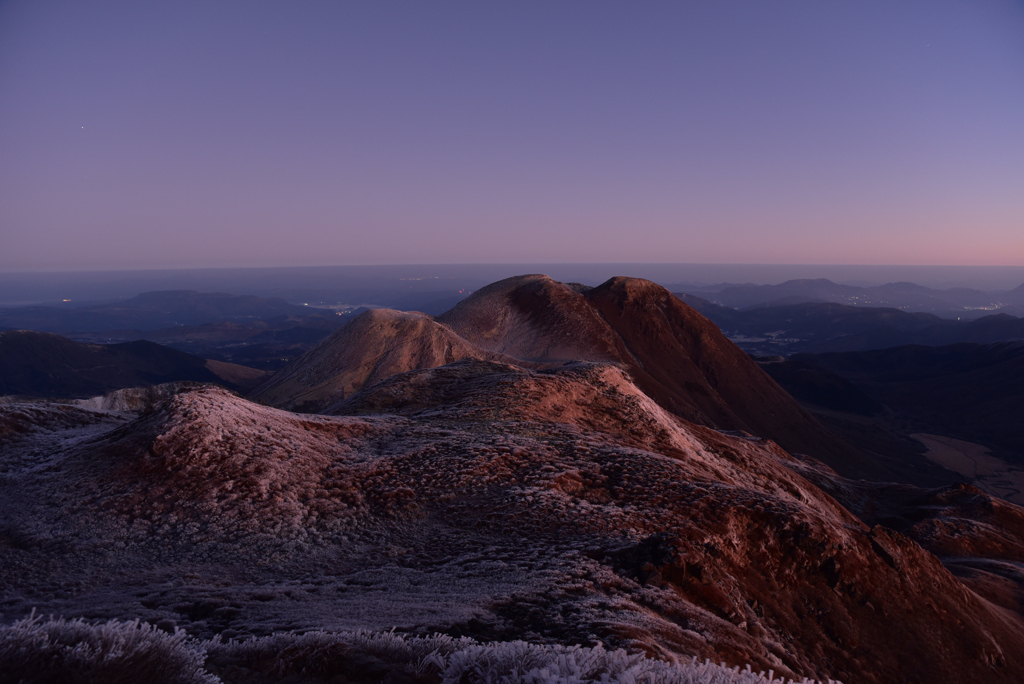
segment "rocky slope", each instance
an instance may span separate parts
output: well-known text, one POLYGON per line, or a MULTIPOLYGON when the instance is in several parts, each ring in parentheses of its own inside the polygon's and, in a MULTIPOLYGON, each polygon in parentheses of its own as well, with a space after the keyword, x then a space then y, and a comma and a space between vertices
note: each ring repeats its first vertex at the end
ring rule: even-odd
POLYGON ((716 326, 658 285, 637 279, 615 278, 586 293, 587 299, 624 343, 631 356, 621 359, 641 389, 665 407, 684 418, 723 429, 740 429, 775 440, 789 450, 810 453, 858 474, 853 455, 823 428, 743 352, 726 338, 716 326))
MULTIPOLYGON (((477 638, 626 647, 667 659, 695 656, 782 674, 860 682, 1015 682, 1024 678, 1024 622, 1002 595, 958 579, 903 526, 857 508, 857 496, 846 496, 859 518, 823 490, 845 491, 836 475, 812 461, 798 461, 770 441, 735 437, 680 419, 643 393, 618 364, 575 363, 541 371, 469 357, 453 364, 396 374, 332 405, 328 415, 299 415, 259 405, 213 387, 176 393, 139 416, 61 412, 65 427, 44 434, 75 434, 39 449, 45 416, 16 405, 0 407, 10 428, 1 452, 0 515, 7 527, 0 549, 0 603, 5 621, 38 612, 97 618, 139 618, 168 628, 176 624, 201 637, 241 638, 278 631, 384 629, 420 634, 438 631, 477 638)), ((1021 510, 1001 503, 998 516, 963 504, 957 538, 964 553, 1010 558, 976 529, 1013 535, 1021 510)))
POLYGON ((883 524, 908 536, 942 560, 943 564, 967 586, 984 598, 1018 615, 1024 614, 1024 508, 990 495, 967 483, 927 489, 907 485, 847 480, 822 465, 805 461, 796 468, 868 524, 883 524))

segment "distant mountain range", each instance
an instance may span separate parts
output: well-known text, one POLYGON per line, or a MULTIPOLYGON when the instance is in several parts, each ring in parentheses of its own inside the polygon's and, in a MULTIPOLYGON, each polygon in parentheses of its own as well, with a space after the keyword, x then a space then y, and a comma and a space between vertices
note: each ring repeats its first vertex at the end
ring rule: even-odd
POLYGON ((205 358, 274 370, 283 366, 351 318, 348 310, 335 310, 291 304, 280 299, 179 290, 144 293, 120 302, 79 306, 53 307, 36 306, 0 309, 0 328, 31 330, 58 333, 80 342, 113 343, 148 340, 205 358))
POLYGON ((65 307, 52 307, 38 306, 0 309, 0 327, 62 333, 126 330, 146 331, 177 326, 191 326, 220 321, 245 322, 287 316, 305 316, 311 312, 308 307, 294 305, 280 299, 181 290, 148 292, 120 302, 79 306, 70 303, 65 307))
MULTIPOLYGON (((990 295, 976 290, 933 290, 903 282, 871 289, 842 285, 826 280, 795 280, 772 286, 721 286, 676 294, 715 323, 743 350, 759 355, 869 350, 908 344, 944 345, 959 342, 987 343, 1024 337, 1024 320, 1010 315, 1024 299, 1024 286, 998 294, 999 313, 985 315, 985 309, 943 310, 941 306, 972 306, 990 295), (941 316, 913 310, 913 302, 931 302, 941 316), (866 305, 872 301, 902 301, 902 309, 866 305)), ((109 343, 148 340, 205 358, 268 370, 280 369, 366 309, 347 306, 328 308, 291 304, 282 299, 176 290, 149 292, 123 301, 87 305, 39 306, 0 309, 0 329, 23 329, 58 333, 80 342, 109 343)), ((436 316, 451 310, 469 294, 466 290, 455 293, 434 292, 388 293, 390 308, 436 316)))
POLYGON ((768 308, 812 302, 827 302, 849 306, 899 309, 906 311, 931 313, 946 318, 976 318, 998 312, 1024 316, 1024 284, 1008 291, 988 292, 966 288, 938 290, 907 282, 891 283, 879 286, 863 287, 839 284, 827 279, 797 279, 774 285, 734 284, 725 283, 714 287, 672 287, 671 289, 700 297, 720 306, 741 310, 763 307, 768 308))
MULTIPOLYGON (((282 299, 189 290, 149 291, 121 301, 80 304, 71 301, 62 306, 25 306, 0 309, 0 328, 27 329, 64 334, 109 331, 151 331, 175 327, 227 322, 246 324, 256 321, 270 321, 286 318, 329 317, 342 314, 355 308, 335 309, 293 304, 282 299)), ((463 296, 444 293, 393 294, 389 299, 397 308, 419 310, 432 314, 441 313, 455 305, 463 296)))
POLYGON ((850 351, 860 351, 912 344, 938 346, 964 342, 987 343, 1024 338, 1024 319, 1004 314, 997 314, 969 320, 952 320, 921 312, 909 312, 891 308, 862 307, 830 303, 811 302, 736 310, 690 294, 676 293, 680 298, 717 324, 732 341, 749 353, 761 355, 850 351))

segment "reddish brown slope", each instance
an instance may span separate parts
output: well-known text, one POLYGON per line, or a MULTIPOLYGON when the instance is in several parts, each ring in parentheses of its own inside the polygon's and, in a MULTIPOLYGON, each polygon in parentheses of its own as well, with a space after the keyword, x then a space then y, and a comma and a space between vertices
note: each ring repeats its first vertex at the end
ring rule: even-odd
MULTIPOLYGON (((306 609, 293 628, 312 630, 358 607, 373 606, 369 619, 420 631, 441 629, 480 636, 582 643, 596 638, 665 655, 696 656, 785 673, 866 683, 1018 682, 1023 676, 1021 622, 968 590, 930 554, 899 532, 863 524, 798 473, 792 459, 773 444, 734 438, 676 419, 635 388, 621 370, 607 364, 579 364, 540 373, 500 364, 468 360, 438 368, 400 373, 353 396, 338 408, 387 416, 299 416, 259 406, 214 389, 181 394, 105 439, 89 441, 57 468, 65 484, 46 495, 63 503, 60 523, 76 534, 102 536, 115 529, 127 552, 104 560, 118 571, 144 547, 185 565, 216 556, 241 575, 279 582, 283 567, 252 561, 271 557, 308 579, 310 564, 328 559, 316 581, 288 594, 288 602, 306 609), (431 597, 467 577, 466 598, 441 606, 431 597), (461 605, 473 602, 479 619, 468 620, 461 605)), ((281 605, 248 603, 232 629, 278 623, 281 605)), ((153 591, 147 602, 214 618, 153 591)), ((136 591, 118 592, 133 602, 136 591)))
MULTIPOLYGON (((487 435, 527 430, 543 439, 544 448, 525 456, 550 474, 550 490, 574 497, 582 505, 569 513, 503 493, 499 505, 475 503, 487 524, 504 532, 549 529, 562 544, 594 534, 608 537, 587 547, 586 556, 640 582, 629 596, 658 617, 647 623, 631 622, 622 606, 600 634, 655 650, 663 649, 781 669, 777 656, 789 669, 860 682, 1012 682, 1024 675, 1015 655, 1024 643, 1018 614, 1016 586, 990 569, 1004 559, 1019 559, 1024 527, 1022 509, 961 488, 913 502, 919 522, 905 535, 882 525, 861 523, 829 496, 796 473, 805 473, 831 489, 846 486, 858 491, 901 487, 848 481, 792 457, 770 443, 737 439, 675 419, 658 407, 615 368, 604 364, 578 364, 539 373, 474 361, 398 375, 359 393, 332 409, 341 413, 396 413, 417 422, 435 420, 471 432, 477 424, 487 435), (610 550, 605 543, 625 528, 643 531, 644 541, 610 550), (972 565, 952 563, 949 570, 915 541, 942 555, 971 556, 972 565), (935 534, 936 519, 959 522, 955 530, 935 534), (669 456, 664 462, 644 461, 640 454, 621 447, 669 456), (597 445, 618 444, 614 457, 597 445), (940 501, 947 510, 924 512, 940 501)), ((495 496, 505 475, 525 484, 531 482, 507 455, 473 461, 482 479, 475 495, 495 496)), ((530 620, 550 620, 527 601, 530 620)), ((589 575, 595 590, 612 586, 589 575)), ((586 615, 586 610, 562 608, 563 614, 586 615)), ((908 500, 891 504, 909 513, 908 500)), ((583 604, 589 589, 577 588, 583 604)), ((886 523, 905 525, 882 515, 886 523)))
POLYGON ((858 474, 855 452, 827 431, 746 354, 724 336, 717 326, 659 285, 646 280, 617 277, 585 293, 587 301, 617 334, 630 353, 624 360, 639 387, 666 408, 689 420, 724 429, 739 429, 773 439, 790 451, 813 454, 848 473, 858 474))
POLYGON ((583 360, 620 362, 629 355, 617 336, 581 292, 585 289, 558 282, 545 275, 525 275, 505 279, 482 288, 436 319, 482 349, 524 360, 551 362, 583 360))
POLYGON ((380 309, 367 311, 325 339, 254 390, 250 395, 257 401, 292 410, 316 411, 357 391, 367 384, 378 382, 397 373, 419 368, 431 368, 466 358, 501 358, 497 355, 480 350, 425 314, 380 309))
POLYGON ((829 433, 712 323, 658 284, 641 279, 616 277, 596 288, 575 288, 539 274, 507 279, 483 288, 437 319, 467 340, 484 349, 523 359, 552 362, 569 360, 612 361, 623 365, 642 390, 671 412, 694 422, 726 430, 741 430, 771 438, 790 450, 815 455, 848 475, 863 476, 869 473, 860 467, 858 453, 829 433))
POLYGON ((326 339, 254 391, 254 399, 282 408, 318 411, 369 385, 408 370, 436 367, 465 358, 498 360, 530 368, 582 360, 619 363, 643 390, 664 408, 688 420, 720 429, 745 431, 773 439, 789 450, 814 455, 849 476, 872 476, 853 449, 826 431, 713 324, 659 285, 641 279, 615 278, 596 288, 563 284, 541 274, 511 278, 486 286, 435 320, 421 314, 381 310, 368 312, 326 339))
POLYGON ((967 483, 929 489, 900 484, 848 480, 812 460, 804 460, 794 465, 798 471, 831 495, 866 523, 884 525, 905 534, 941 559, 944 565, 968 587, 990 601, 1024 617, 1024 508, 994 497, 967 483))

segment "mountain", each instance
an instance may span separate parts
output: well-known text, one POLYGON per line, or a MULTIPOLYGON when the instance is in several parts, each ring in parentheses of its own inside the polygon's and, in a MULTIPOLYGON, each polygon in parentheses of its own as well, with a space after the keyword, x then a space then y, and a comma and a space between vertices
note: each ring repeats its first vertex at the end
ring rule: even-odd
POLYGON ((440 366, 465 358, 502 359, 500 354, 488 353, 467 342, 425 314, 379 309, 364 312, 253 390, 251 396, 258 401, 290 410, 316 411, 353 393, 365 386, 410 369, 440 366))
POLYGON ((913 344, 939 346, 962 342, 988 343, 1024 338, 1024 320, 1004 313, 970 320, 949 320, 925 313, 913 313, 890 308, 851 306, 829 303, 809 303, 772 306, 739 311, 718 305, 699 297, 681 293, 677 295, 715 323, 739 346, 749 353, 760 355, 861 351, 913 344))
POLYGON ((1003 294, 1004 298, 1008 301, 1019 306, 1024 306, 1024 283, 1003 294))
POLYGON ((846 301, 861 293, 864 288, 838 284, 826 279, 796 279, 773 285, 760 285, 748 284, 729 286, 714 294, 713 302, 739 309, 762 306, 768 306, 775 303, 800 300, 794 303, 825 301, 846 301))
POLYGON ((69 338, 79 342, 110 343, 126 341, 147 340, 201 357, 246 365, 266 370, 277 370, 296 358, 355 316, 351 313, 326 312, 301 316, 281 316, 266 320, 244 321, 224 321, 193 326, 178 326, 148 331, 130 330, 110 330, 69 334, 69 338))
POLYGON ((207 360, 149 342, 141 341, 110 345, 81 344, 53 334, 28 331, 0 331, 0 395, 19 395, 60 398, 87 397, 99 395, 116 389, 178 381, 215 382, 239 390, 249 389, 263 379, 267 373, 239 365, 207 360))
POLYGON ((614 278, 595 288, 572 287, 543 276, 524 276, 504 280, 481 289, 437 319, 466 339, 484 349, 527 360, 554 362, 574 360, 610 361, 622 364, 643 391, 664 407, 687 420, 730 430, 741 430, 769 437, 790 449, 823 455, 832 439, 745 354, 723 336, 716 326, 663 288, 643 279, 614 278))
MULTIPOLYGON (((787 677, 854 682, 1011 683, 1024 679, 1024 625, 1007 585, 956 576, 915 537, 997 565, 1018 553, 1021 509, 972 492, 948 489, 879 500, 918 517, 919 524, 864 522, 820 487, 856 487, 812 460, 797 460, 768 440, 730 435, 680 419, 656 404, 618 364, 578 362, 541 370, 469 357, 448 365, 395 374, 336 403, 327 415, 294 414, 247 401, 218 388, 177 392, 135 418, 39 404, 0 406, 2 451, 0 563, 6 568, 0 589, 5 618, 41 614, 136 618, 201 639, 237 642, 239 657, 218 669, 225 681, 254 681, 242 666, 284 639, 302 639, 284 650, 306 660, 306 682, 347 658, 351 650, 331 640, 337 631, 393 629, 409 635, 449 634, 483 640, 620 646, 668 660, 707 659, 787 677), (942 511, 917 499, 948 502, 942 511)), ((628 314, 644 283, 613 283, 593 300, 628 314)), ((411 681, 441 682, 431 669, 411 681)), ((546 349, 565 349, 556 337, 546 349)), ((652 304, 652 319, 666 313, 652 304)))
POLYGON ((745 354, 721 334, 717 327, 659 285, 641 279, 614 278, 596 288, 560 283, 542 274, 508 278, 480 289, 435 320, 425 315, 377 310, 362 315, 285 368, 250 395, 255 399, 278 407, 318 410, 369 384, 403 371, 440 366, 464 358, 495 360, 532 368, 582 361, 620 363, 641 389, 666 409, 690 421, 728 430, 738 430, 772 438, 788 449, 811 454, 824 459, 843 472, 863 476, 876 472, 880 464, 862 462, 857 453, 823 428, 745 354))
POLYGON ((797 279, 774 285, 726 284, 710 289, 686 289, 686 293, 707 299, 716 304, 741 310, 819 302, 879 308, 895 308, 908 311, 932 313, 947 318, 974 318, 992 311, 1005 309, 1008 313, 1021 313, 1020 306, 1024 303, 1019 294, 1020 288, 1006 292, 985 292, 968 288, 934 289, 907 282, 890 283, 878 286, 864 287, 838 284, 826 279, 797 279))

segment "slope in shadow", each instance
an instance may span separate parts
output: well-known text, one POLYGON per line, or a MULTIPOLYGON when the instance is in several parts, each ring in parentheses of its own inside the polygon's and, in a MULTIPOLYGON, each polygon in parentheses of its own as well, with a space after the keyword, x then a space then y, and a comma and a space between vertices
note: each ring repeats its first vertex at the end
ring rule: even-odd
POLYGON ((78 343, 54 334, 20 330, 0 332, 0 395, 17 395, 58 398, 91 397, 122 388, 146 386, 175 381, 212 382, 238 390, 250 389, 267 374, 261 371, 230 363, 214 362, 151 342, 139 341, 108 345, 78 343))
POLYGON ((764 369, 832 429, 864 449, 874 451, 896 464, 920 457, 927 447, 918 439, 931 434, 961 440, 980 449, 990 449, 994 461, 983 468, 957 468, 961 474, 945 473, 946 480, 912 480, 915 484, 932 485, 969 478, 979 486, 1002 496, 1020 496, 1017 472, 1024 467, 1024 430, 1019 415, 1024 402, 1024 341, 1007 341, 985 345, 965 343, 941 347, 909 346, 862 352, 794 355, 786 359, 761 359, 764 369), (995 471, 1007 471, 997 477, 995 471))

